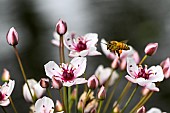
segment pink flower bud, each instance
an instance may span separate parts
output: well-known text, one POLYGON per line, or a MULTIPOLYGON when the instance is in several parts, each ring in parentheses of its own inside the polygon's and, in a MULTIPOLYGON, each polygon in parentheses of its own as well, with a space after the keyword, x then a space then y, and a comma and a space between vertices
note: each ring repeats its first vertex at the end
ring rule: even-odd
POLYGON ((84 109, 84 113, 90 113, 96 111, 97 107, 98 107, 98 103, 96 99, 94 99, 88 103, 84 109))
POLYGON ((67 26, 66 22, 62 21, 64 20, 59 19, 58 23, 56 25, 56 30, 59 35, 64 35, 67 31, 67 26))
POLYGON ((8 82, 10 78, 10 75, 8 70, 6 69, 4 69, 3 71, 2 78, 3 83, 4 82, 8 82))
POLYGON ((100 86, 102 87, 99 89, 98 96, 99 101, 100 100, 104 100, 106 97, 106 91, 104 86, 100 86))
POLYGON ((160 64, 163 70, 164 75, 166 79, 170 77, 170 58, 167 58, 167 59, 161 62, 161 64, 160 64))
POLYGON ((146 88, 143 88, 142 91, 142 95, 144 96, 148 94, 150 90, 146 88))
POLYGON ((158 46, 158 43, 149 43, 145 48, 145 54, 151 56, 155 54, 157 50, 158 46))
POLYGON ((7 41, 9 45, 14 46, 18 44, 18 34, 15 29, 13 26, 12 29, 11 27, 6 36, 7 41))
POLYGON ((146 113, 146 110, 144 106, 142 106, 142 107, 138 109, 136 113, 146 113))
POLYGON ((40 82, 40 86, 43 88, 48 88, 49 86, 49 79, 47 78, 41 78, 40 82))
POLYGON ((96 76, 94 75, 93 75, 88 79, 88 83, 87 84, 89 88, 94 90, 95 89, 98 87, 99 83, 99 82, 96 76))
POLYGON ((63 86, 62 79, 58 77, 54 76, 52 78, 52 88, 61 89, 63 86))
POLYGON ((63 111, 63 107, 60 101, 58 100, 56 100, 56 112, 60 112, 63 111))

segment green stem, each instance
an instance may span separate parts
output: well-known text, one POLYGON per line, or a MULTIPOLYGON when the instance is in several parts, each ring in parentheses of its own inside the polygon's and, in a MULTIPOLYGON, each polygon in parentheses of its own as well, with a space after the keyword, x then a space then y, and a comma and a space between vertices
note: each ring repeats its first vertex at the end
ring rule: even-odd
POLYGON ((103 112, 104 113, 106 112, 110 103, 112 99, 116 89, 122 77, 122 73, 114 85, 114 87, 111 93, 110 95, 109 93, 109 96, 108 101, 107 101, 105 106, 103 112))
POLYGON ((64 98, 62 92, 62 91, 63 90, 59 89, 60 98, 61 98, 63 105, 64 113, 67 113, 65 107, 64 98))
POLYGON ((142 59, 139 64, 140 65, 146 60, 147 56, 146 54, 142 59))
POLYGON ((78 85, 76 85, 76 96, 75 105, 75 109, 76 113, 78 113, 77 107, 78 103, 78 85))
POLYGON ((67 90, 65 86, 63 90, 64 98, 64 103, 66 104, 64 104, 66 111, 67 112, 68 112, 67 109, 67 90))
POLYGON ((60 35, 60 44, 59 48, 60 56, 60 63, 65 63, 64 50, 63 35, 60 35))
POLYGON ((52 95, 49 88, 46 88, 48 96, 51 98, 52 98, 52 95))
POLYGON ((13 109, 15 113, 18 113, 15 106, 11 97, 9 97, 9 99, 11 103, 13 109))
POLYGON ((150 97, 152 96, 153 92, 152 90, 151 92, 147 93, 149 94, 143 97, 142 98, 138 103, 130 112, 131 113, 133 113, 147 102, 150 97))
POLYGON ((125 105, 121 111, 121 113, 123 113, 131 101, 134 95, 138 88, 138 85, 136 85, 136 86, 129 98, 125 105))
POLYGON ((125 95, 129 90, 129 89, 131 86, 131 82, 128 81, 128 82, 123 90, 116 103, 113 108, 114 111, 114 109, 121 101, 125 95))
POLYGON ((100 101, 99 104, 98 113, 100 113, 101 107, 103 103, 103 101, 100 101))
POLYGON ((21 70, 24 80, 27 85, 29 91, 33 101, 34 104, 35 100, 35 99, 32 94, 31 91, 30 87, 27 81, 26 75, 23 67, 22 64, 21 60, 19 56, 18 51, 16 47, 17 46, 14 46, 14 50, 19 64, 21 70))
POLYGON ((0 107, 3 109, 4 113, 8 113, 7 112, 3 106, 0 107))
POLYGON ((70 113, 69 108, 69 95, 70 97, 68 87, 66 87, 66 91, 67 95, 66 93, 67 97, 67 112, 70 113))

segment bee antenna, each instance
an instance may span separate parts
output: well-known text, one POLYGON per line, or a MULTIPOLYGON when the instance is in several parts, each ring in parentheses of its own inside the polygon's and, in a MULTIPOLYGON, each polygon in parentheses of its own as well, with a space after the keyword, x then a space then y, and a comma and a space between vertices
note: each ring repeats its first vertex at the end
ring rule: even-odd
POLYGON ((107 45, 107 43, 101 42, 102 43, 106 45, 107 45))

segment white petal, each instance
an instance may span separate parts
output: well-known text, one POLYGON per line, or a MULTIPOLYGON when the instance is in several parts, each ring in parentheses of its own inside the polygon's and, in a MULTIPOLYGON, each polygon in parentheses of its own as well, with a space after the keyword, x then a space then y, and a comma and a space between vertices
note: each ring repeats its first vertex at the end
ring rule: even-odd
POLYGON ((9 80, 8 84, 6 81, 2 86, 1 89, 1 93, 6 95, 5 99, 7 99, 11 94, 14 88, 15 82, 14 80, 9 80))
POLYGON ((100 74, 100 72, 104 69, 103 65, 99 65, 96 70, 95 73, 96 76, 100 74))
POLYGON ((154 107, 152 108, 148 111, 145 113, 164 113, 159 109, 154 107))
POLYGON ((46 89, 47 88, 42 88, 40 85, 40 83, 38 83, 33 86, 37 99, 38 98, 39 98, 45 93, 46 89))
POLYGON ((109 51, 111 50, 107 50, 107 44, 106 46, 107 42, 104 40, 106 39, 101 39, 101 48, 103 52, 108 58, 112 59, 112 60, 116 58, 116 55, 112 52, 109 51), (103 44, 104 43, 106 44, 103 44))
POLYGON ((92 46, 96 46, 95 45, 98 41, 98 34, 94 33, 89 33, 84 36, 87 42, 88 40, 87 44, 86 42, 88 48, 92 46))
POLYGON ((88 55, 91 56, 101 55, 101 53, 95 50, 98 48, 94 47, 90 47, 89 50, 89 51, 88 55))
POLYGON ((86 66, 87 58, 83 57, 76 57, 72 59, 70 63, 77 69, 74 71, 74 73, 76 77, 80 76, 85 72, 86 66))
POLYGON ((126 75, 125 78, 131 82, 133 83, 137 83, 135 78, 130 77, 132 76, 126 75))
POLYGON ((73 81, 66 81, 68 82, 63 82, 63 86, 70 87, 74 85, 76 83, 73 81))
POLYGON ((48 63, 44 65, 45 70, 46 74, 49 78, 52 78, 53 75, 57 76, 61 76, 60 72, 61 74, 61 70, 57 64, 53 61, 49 61, 48 63))
POLYGON ((111 76, 110 80, 109 81, 109 86, 112 86, 115 82, 115 81, 119 76, 117 72, 115 71, 114 71, 111 76))
POLYGON ((149 83, 147 84, 146 84, 145 88, 150 89, 148 90, 157 91, 158 93, 159 90, 160 89, 156 87, 155 83, 149 83))
POLYGON ((145 86, 150 83, 152 82, 148 80, 147 80, 144 78, 138 78, 136 79, 136 83, 137 83, 141 86, 145 86))
POLYGON ((82 57, 87 56, 89 52, 88 50, 82 50, 84 51, 80 51, 79 55, 82 57))
POLYGON ((138 67, 135 62, 133 58, 127 57, 127 70, 128 74, 134 78, 135 77, 135 73, 138 73, 138 67))
MULTIPOLYGON (((23 93, 24 99, 28 102, 33 102, 32 98, 29 91, 27 84, 25 83, 23 86, 23 93)), ((37 82, 37 81, 33 79, 28 79, 27 81, 29 85, 32 95, 34 95, 34 93, 35 93, 33 88, 35 84, 36 86, 37 82)))
POLYGON ((77 78, 73 81, 75 81, 75 84, 82 84, 87 83, 87 80, 84 78, 77 78))
POLYGON ((45 110, 47 113, 53 113, 54 104, 52 100, 52 99, 49 98, 45 96, 42 98, 37 100, 35 104, 35 113, 44 113, 45 110))
POLYGON ((74 33, 70 33, 70 34, 65 37, 64 36, 65 46, 70 50, 74 50, 75 48, 75 44, 76 42, 75 41, 77 37, 76 38, 74 33))
POLYGON ((0 101, 0 106, 8 106, 10 104, 10 100, 9 99, 5 99, 7 100, 0 101))
POLYGON ((80 55, 80 53, 76 51, 70 51, 69 56, 72 57, 79 57, 80 55))
POLYGON ((152 74, 149 76, 149 80, 151 80, 153 82, 158 82, 163 81, 164 77, 163 71, 161 67, 162 66, 153 66, 151 67, 147 70, 152 70, 154 74, 152 74))

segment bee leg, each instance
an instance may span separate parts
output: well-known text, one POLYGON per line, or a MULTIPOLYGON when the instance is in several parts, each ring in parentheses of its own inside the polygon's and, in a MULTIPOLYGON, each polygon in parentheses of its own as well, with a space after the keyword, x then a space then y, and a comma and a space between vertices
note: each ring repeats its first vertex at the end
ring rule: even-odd
POLYGON ((120 57, 120 55, 119 50, 114 51, 118 54, 118 57, 120 57))

